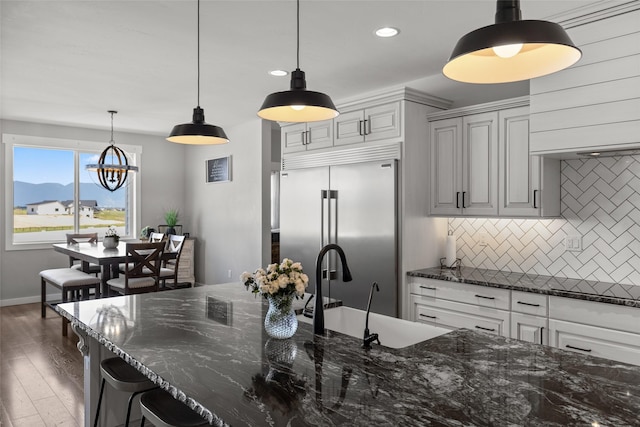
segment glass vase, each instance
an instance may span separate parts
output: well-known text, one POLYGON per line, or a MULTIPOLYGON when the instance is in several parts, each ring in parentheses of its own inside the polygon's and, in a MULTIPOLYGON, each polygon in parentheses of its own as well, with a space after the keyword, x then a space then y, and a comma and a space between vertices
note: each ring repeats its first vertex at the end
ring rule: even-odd
POLYGON ((277 339, 286 339, 292 337, 296 332, 298 325, 298 321, 292 306, 294 296, 279 297, 275 296, 268 296, 269 308, 266 315, 264 323, 266 333, 271 337, 277 339))

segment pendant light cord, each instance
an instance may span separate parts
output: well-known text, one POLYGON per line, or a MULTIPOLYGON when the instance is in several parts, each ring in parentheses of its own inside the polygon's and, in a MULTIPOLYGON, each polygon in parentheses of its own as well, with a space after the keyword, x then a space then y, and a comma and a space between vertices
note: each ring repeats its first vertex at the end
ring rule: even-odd
POLYGON ((299 69, 300 46, 300 0, 297 0, 297 48, 296 57, 297 59, 296 68, 299 69))
POLYGON ((199 98, 200 94, 200 0, 198 0, 197 5, 197 103, 198 109, 200 106, 199 98))
POLYGON ((116 112, 117 111, 109 111, 109 112, 111 116, 111 135, 110 144, 113 146, 115 144, 114 137, 113 117, 116 112))

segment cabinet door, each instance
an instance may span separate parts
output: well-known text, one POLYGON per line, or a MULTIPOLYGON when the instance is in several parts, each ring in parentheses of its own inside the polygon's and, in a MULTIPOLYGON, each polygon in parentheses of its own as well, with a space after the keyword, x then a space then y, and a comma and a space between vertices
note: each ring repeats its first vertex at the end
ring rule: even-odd
POLYGON ((430 215, 458 215, 462 214, 461 205, 461 194, 460 184, 462 176, 462 133, 462 118, 457 118, 435 121, 430 123, 431 167, 431 192, 430 215))
POLYGON ((551 319, 549 322, 551 346, 585 355, 601 357, 631 364, 640 365, 640 335, 608 329, 551 319))
POLYGON ((310 150, 322 148, 327 148, 333 146, 333 120, 326 120, 328 121, 313 122, 307 123, 307 132, 306 149, 310 150))
POLYGON ((498 191, 498 143, 497 112, 481 113, 463 117, 463 166, 462 199, 463 214, 468 215, 490 215, 494 216, 498 214, 498 200, 497 195, 498 191))
POLYGON ((341 113, 338 117, 334 119, 334 145, 338 146, 364 142, 364 114, 363 110, 350 111, 352 112, 341 113))
POLYGON ((400 102, 394 102, 389 104, 368 108, 364 111, 364 132, 366 141, 373 141, 391 139, 400 137, 401 133, 400 114, 400 102))
POLYGON ((548 345, 548 319, 544 317, 535 316, 511 312, 511 337, 519 340, 539 344, 548 345))
POLYGON ((540 215, 540 169, 541 158, 530 156, 529 151, 529 106, 499 111, 499 215, 514 216, 536 217, 540 215))
POLYGON ((301 123, 297 124, 282 127, 281 132, 282 152, 286 153, 304 151, 306 150, 306 138, 305 134, 306 128, 306 123, 301 123))

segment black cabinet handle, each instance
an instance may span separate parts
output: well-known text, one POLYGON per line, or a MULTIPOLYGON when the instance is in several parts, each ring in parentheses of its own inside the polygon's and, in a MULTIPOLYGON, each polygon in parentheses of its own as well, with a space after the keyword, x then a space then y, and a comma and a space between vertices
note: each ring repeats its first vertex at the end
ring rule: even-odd
POLYGON ((368 135, 371 133, 370 126, 370 120, 366 119, 364 121, 364 135, 368 135), (369 126, 367 128, 367 124, 368 122, 369 126))
POLYGON ((436 290, 436 288, 432 287, 422 286, 418 286, 422 289, 431 290, 436 290))
POLYGON ((495 300, 495 297, 489 297, 481 295, 476 294, 475 297, 480 298, 491 300, 495 300))
POLYGON ((495 329, 493 328, 487 328, 479 326, 476 325, 475 328, 478 329, 491 332, 495 332, 495 329))
POLYGON ((358 123, 358 129, 359 135, 364 136, 363 129, 363 120, 359 120, 358 123))
POLYGON ((544 344, 543 340, 544 332, 544 327, 540 327, 540 344, 542 345, 544 344))
POLYGON ((307 131, 305 132, 306 136, 306 145, 310 144, 310 131, 307 131))
POLYGON ((536 202, 537 198, 536 195, 537 197, 538 190, 533 190, 533 207, 537 209, 538 207, 536 202))
POLYGON ((568 348, 584 352, 590 352, 593 350, 589 349, 586 349, 569 345, 566 345, 566 348, 568 348))
POLYGON ((432 319, 437 319, 437 317, 435 316, 431 316, 423 314, 420 313, 419 315, 420 317, 424 317, 432 319))
POLYGON ((540 307, 540 305, 538 304, 529 303, 525 302, 517 301, 517 304, 519 304, 535 307, 540 307))
POLYGON ((466 191, 463 191, 462 194, 462 207, 463 209, 466 208, 465 203, 465 199, 466 191))
POLYGON ((301 132, 301 137, 302 145, 305 146, 306 144, 306 132, 304 131, 301 132))
POLYGON ((459 200, 460 192, 456 192, 456 208, 459 209, 460 207, 459 200))

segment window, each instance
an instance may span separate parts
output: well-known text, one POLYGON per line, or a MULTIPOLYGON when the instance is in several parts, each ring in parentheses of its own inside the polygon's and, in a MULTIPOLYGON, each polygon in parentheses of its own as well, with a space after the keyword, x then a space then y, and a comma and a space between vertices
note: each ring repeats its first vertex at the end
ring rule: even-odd
MULTIPOLYGON (((66 233, 97 232, 101 239, 109 226, 116 227, 121 237, 133 237, 139 223, 139 212, 138 205, 139 179, 133 174, 129 174, 126 185, 112 193, 98 185, 95 173, 86 171, 85 165, 95 162, 107 143, 65 140, 4 134, 3 138, 7 166, 5 174, 6 232, 6 249, 22 249, 49 248, 51 243, 66 241, 66 233)), ((131 164, 139 164, 141 147, 117 145, 127 152, 131 164)))

